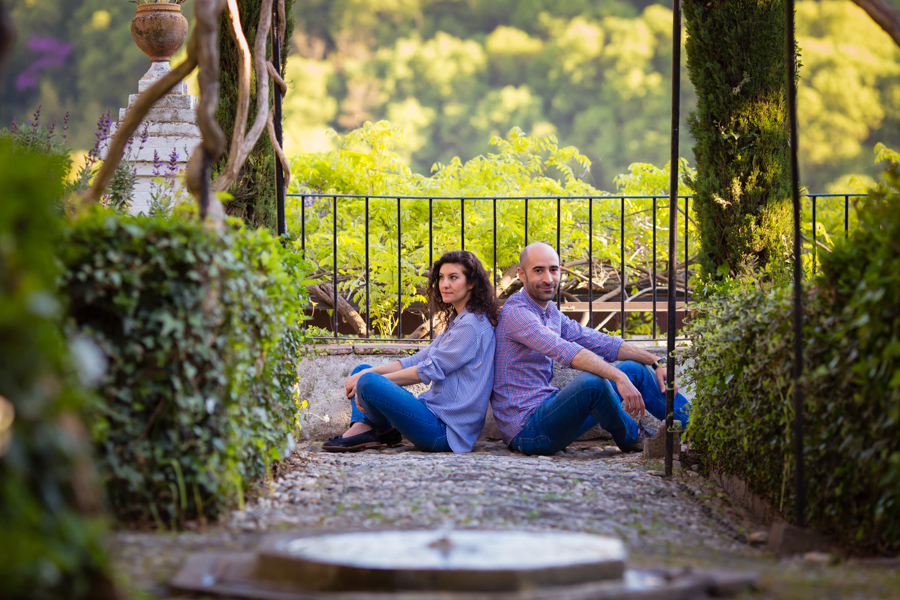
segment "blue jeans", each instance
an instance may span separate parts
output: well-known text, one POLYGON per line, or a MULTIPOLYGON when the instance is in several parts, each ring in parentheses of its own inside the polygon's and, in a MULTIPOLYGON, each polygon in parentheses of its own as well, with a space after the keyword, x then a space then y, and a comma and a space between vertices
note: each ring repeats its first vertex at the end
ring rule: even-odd
MULTIPOLYGON (((451 452, 446 433, 446 425, 410 392, 379 374, 373 373, 365 373, 358 379, 355 396, 351 400, 351 423, 361 422, 370 425, 377 433, 383 433, 394 427, 421 451, 451 452), (357 406, 358 401, 365 409, 367 414, 362 413, 357 406)), ((372 367, 363 364, 354 368, 352 374, 372 367)))
MULTIPOLYGON (((638 432, 636 422, 622 409, 622 399, 614 383, 589 373, 582 373, 556 395, 539 406, 531 415, 523 428, 509 446, 527 455, 538 454, 549 455, 563 449, 587 431, 598 424, 612 435, 615 442, 622 449, 626 448, 637 439, 638 432)), ((633 361, 626 361, 618 366, 626 375, 641 394, 648 412, 660 420, 665 420, 665 394, 661 392, 655 374, 645 366, 633 361)), ((684 425, 688 422, 690 404, 680 392, 675 398, 674 418, 684 425)))

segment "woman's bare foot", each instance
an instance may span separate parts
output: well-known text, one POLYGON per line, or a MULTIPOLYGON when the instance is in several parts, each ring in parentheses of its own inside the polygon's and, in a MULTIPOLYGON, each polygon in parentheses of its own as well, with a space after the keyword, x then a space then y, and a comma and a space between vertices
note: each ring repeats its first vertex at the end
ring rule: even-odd
POLYGON ((369 431, 373 429, 370 425, 360 422, 352 423, 351 426, 347 431, 342 434, 341 438, 346 438, 350 437, 369 431))

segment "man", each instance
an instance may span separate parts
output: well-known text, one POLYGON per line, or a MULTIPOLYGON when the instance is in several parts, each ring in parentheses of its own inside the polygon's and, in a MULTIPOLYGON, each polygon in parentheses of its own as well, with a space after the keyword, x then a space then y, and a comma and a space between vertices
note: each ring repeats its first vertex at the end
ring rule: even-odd
MULTIPOLYGON (((619 338, 598 332, 562 315, 554 303, 560 278, 560 260, 554 249, 544 243, 534 243, 522 250, 517 273, 525 288, 511 296, 503 306, 496 330, 495 376, 491 403, 494 415, 505 443, 524 454, 553 454, 563 449, 597 423, 611 434, 622 451, 640 451, 644 440, 655 436, 656 431, 635 422, 629 414, 643 416, 646 410, 661 420, 665 418, 665 364, 653 355, 619 338), (584 371, 562 390, 551 386, 553 360, 564 366, 584 371), (625 361, 617 367, 609 363, 616 360, 625 361)), ((690 406, 683 395, 676 394, 675 419, 687 424, 690 406)))

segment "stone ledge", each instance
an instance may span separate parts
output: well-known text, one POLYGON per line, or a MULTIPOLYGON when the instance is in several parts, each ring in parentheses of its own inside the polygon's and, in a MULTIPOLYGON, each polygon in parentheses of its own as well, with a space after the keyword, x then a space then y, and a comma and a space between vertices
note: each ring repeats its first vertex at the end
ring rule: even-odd
MULTIPOLYGON (((153 108, 152 108, 143 119, 156 122, 181 123, 197 123, 197 109, 153 108)), ((119 108, 119 119, 124 120, 128 109, 124 108, 119 108)))
MULTIPOLYGON (((169 93, 160 98, 153 106, 153 108, 160 109, 164 108, 181 109, 196 109, 198 104, 198 98, 191 95, 175 94, 169 93)), ((129 94, 128 109, 132 108, 139 98, 141 94, 129 94)))

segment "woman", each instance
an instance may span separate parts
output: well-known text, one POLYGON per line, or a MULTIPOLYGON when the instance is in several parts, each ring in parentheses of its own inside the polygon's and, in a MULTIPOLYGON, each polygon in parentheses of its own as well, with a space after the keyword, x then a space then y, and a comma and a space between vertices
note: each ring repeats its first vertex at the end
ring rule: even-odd
POLYGON ((433 266, 426 290, 432 314, 447 327, 431 344, 414 355, 377 367, 358 365, 344 385, 352 408, 350 430, 324 443, 323 451, 345 452, 398 444, 403 435, 420 450, 463 453, 471 450, 483 426, 492 388, 495 341, 493 328, 496 324, 499 306, 487 273, 477 257, 469 251, 446 252, 433 266), (402 387, 418 383, 433 384, 430 389, 417 397, 402 387))

